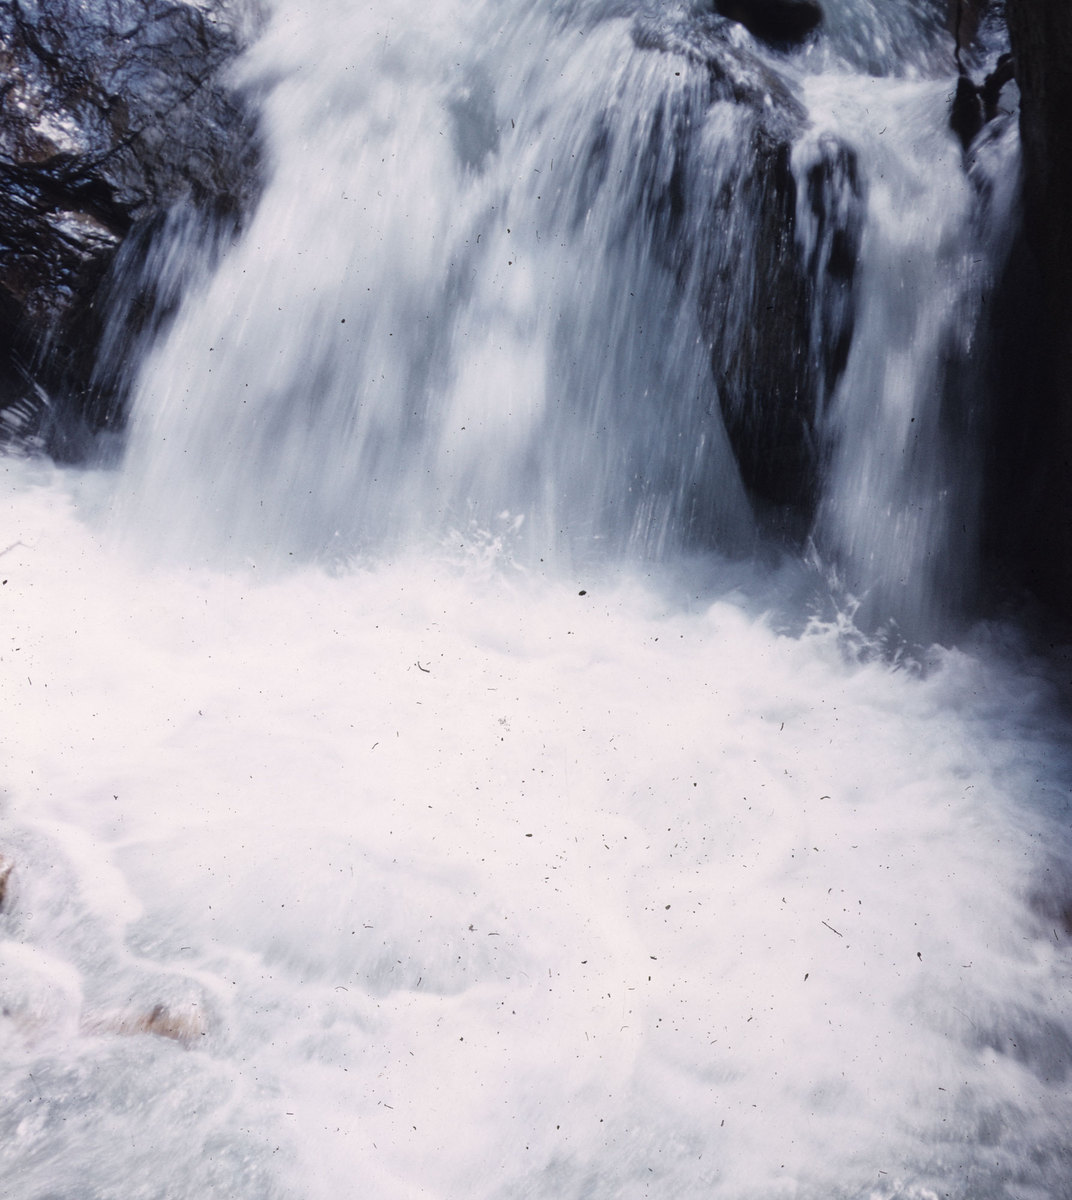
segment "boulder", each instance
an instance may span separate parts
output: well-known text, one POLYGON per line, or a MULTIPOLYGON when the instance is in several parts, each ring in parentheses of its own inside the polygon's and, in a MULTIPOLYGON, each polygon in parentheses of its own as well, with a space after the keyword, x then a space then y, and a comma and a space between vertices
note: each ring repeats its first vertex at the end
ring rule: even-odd
POLYGON ((853 333, 853 287, 863 223, 863 194, 854 152, 833 138, 823 138, 799 185, 790 167, 789 145, 763 148, 736 182, 739 208, 754 215, 752 237, 727 247, 724 259, 710 261, 700 303, 702 326, 710 342, 712 368, 726 425, 746 487, 761 507, 774 510, 782 527, 808 527, 818 499, 823 454, 818 429, 822 413, 846 366, 853 333), (809 229, 800 230, 798 192, 801 185, 809 229))
POLYGON ((98 364, 103 287, 123 244, 179 204, 201 212, 206 223, 238 220, 256 195, 258 151, 255 126, 240 97, 226 86, 222 73, 249 34, 249 25, 231 0, 190 3, 179 0, 16 0, 0 7, 0 440, 39 444, 61 457, 76 457, 81 445, 78 435, 120 423, 123 414, 119 364, 98 364))
POLYGON ((732 104, 738 141, 721 149, 709 172, 688 137, 702 125, 702 114, 689 112, 679 121, 681 147, 655 225, 669 230, 666 253, 683 276, 696 265, 698 314, 724 423, 747 491, 768 527, 793 539, 806 533, 817 505, 823 452, 818 431, 821 414, 845 368, 853 331, 853 291, 865 200, 853 150, 832 138, 821 138, 799 180, 791 165, 793 147, 806 131, 808 120, 789 79, 767 60, 728 38, 725 22, 701 15, 686 23, 645 24, 634 36, 639 45, 705 65, 710 83, 706 104, 732 104), (707 231, 707 236, 683 246, 675 234, 681 225, 707 231), (799 228, 802 213, 809 228, 799 228), (688 204, 699 210, 685 215, 688 204))

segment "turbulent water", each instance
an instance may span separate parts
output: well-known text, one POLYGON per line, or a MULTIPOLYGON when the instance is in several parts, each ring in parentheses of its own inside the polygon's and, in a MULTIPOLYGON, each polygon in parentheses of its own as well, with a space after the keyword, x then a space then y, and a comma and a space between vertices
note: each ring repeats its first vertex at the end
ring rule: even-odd
POLYGON ((1036 658, 1014 624, 969 624, 979 526, 978 458, 987 430, 979 328, 1015 219, 1015 121, 1000 115, 967 159, 946 124, 954 58, 934 4, 828 0, 822 35, 794 54, 762 47, 744 29, 694 9, 601 3, 317 4, 280 7, 237 75, 262 112, 269 181, 249 227, 199 275, 199 233, 178 216, 148 269, 194 277, 182 308, 142 364, 118 466, 66 472, 14 455, 3 459, 0 874, 11 863, 0 921, 0 1179, 14 1200, 376 1197, 1035 1200, 1068 1194, 1072 1108, 1072 857, 1062 655, 1036 658), (756 339, 796 344, 812 405, 748 360, 756 339), (761 382, 790 403, 763 407, 761 382))

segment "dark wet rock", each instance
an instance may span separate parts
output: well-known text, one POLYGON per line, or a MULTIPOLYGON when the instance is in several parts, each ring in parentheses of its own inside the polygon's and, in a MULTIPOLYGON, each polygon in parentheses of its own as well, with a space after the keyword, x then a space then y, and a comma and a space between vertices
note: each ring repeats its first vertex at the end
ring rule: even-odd
POLYGON ((1067 219, 1072 191, 1072 6, 1041 0, 1007 0, 1008 24, 1021 94, 1020 118, 1023 152, 1024 189, 1029 232, 1056 292, 1069 293, 1072 274, 1072 228, 1067 219))
POLYGON ((81 435, 121 420, 120 372, 97 362, 102 326, 102 289, 123 245, 179 204, 201 212, 205 222, 237 221, 255 197, 257 174, 257 140, 251 118, 222 77, 248 31, 237 4, 222 0, 202 4, 166 0, 15 0, 0 6, 0 441, 38 442, 62 457, 77 455, 81 435))
POLYGON ((990 7, 990 0, 948 0, 946 25, 954 39, 954 52, 957 65, 961 72, 965 71, 964 57, 973 50, 979 31, 981 20, 990 7))
POLYGON ((743 25, 757 38, 776 45, 794 44, 804 40, 821 24, 823 15, 821 6, 814 0, 716 0, 715 7, 720 14, 743 25))
POLYGON ((965 74, 961 74, 958 79, 950 111, 950 127, 960 141, 966 150, 983 127, 984 121, 984 109, 979 90, 972 80, 965 74))
POLYGON ((821 139, 805 169, 793 169, 793 149, 807 130, 807 116, 789 81, 767 59, 730 39, 726 20, 712 14, 683 23, 645 24, 633 33, 638 45, 680 57, 705 69, 709 83, 704 104, 730 106, 738 145, 709 164, 689 139, 705 117, 688 107, 674 116, 676 158, 660 175, 665 184, 650 204, 682 279, 695 272, 697 307, 722 416, 745 486, 770 525, 794 537, 808 528, 817 501, 823 453, 819 428, 823 411, 846 365, 853 332, 853 289, 863 221, 862 187, 854 152, 832 138, 821 139))
POLYGON ((633 40, 638 47, 680 57, 707 70, 710 89, 706 102, 731 101, 753 111, 757 115, 765 141, 788 141, 799 134, 806 122, 806 112, 786 78, 759 55, 741 46, 732 45, 727 37, 727 22, 718 16, 703 15, 689 19, 644 19, 633 25, 633 40))
POLYGON ((820 142, 818 155, 806 173, 807 201, 812 226, 806 271, 809 293, 811 364, 816 379, 817 403, 824 406, 846 367, 853 334, 854 314, 853 290, 863 234, 865 203, 864 187, 855 150, 835 138, 826 136, 820 142))
POLYGON ((1046 0, 1007 0, 1006 11, 1020 97, 1020 119, 1026 242, 1007 285, 1006 307, 1012 313, 1028 313, 1037 362, 1022 356, 1024 367, 1031 372, 1031 386, 1022 383, 1026 371, 1010 370, 1001 428, 1015 432, 1015 442, 1002 448, 998 466, 1005 477, 994 502, 994 515, 1005 527, 1003 552, 1019 562, 1021 574, 1037 593, 1067 615, 1072 615, 1072 224, 1067 217, 1072 203, 1072 5, 1046 0))
POLYGON ((1002 89, 1014 79, 1014 62, 1011 54, 1003 54, 997 61, 994 70, 987 74, 982 83, 977 85, 966 72, 959 75, 950 110, 950 126, 966 151, 985 126, 999 115, 1002 89))
POLYGON ((992 121, 999 115, 1003 88, 1015 79, 1015 62, 1011 52, 999 56, 993 71, 988 74, 979 90, 979 94, 983 103, 984 119, 988 122, 992 121))
POLYGON ((0 914, 9 908, 13 891, 13 880, 14 862, 0 854, 0 914))
POLYGON ((700 296, 700 324, 709 342, 712 369, 726 427, 744 482, 754 498, 771 505, 810 509, 815 501, 817 450, 813 427, 814 408, 813 373, 809 368, 808 291, 803 262, 796 243, 797 184, 789 167, 789 147, 765 147, 731 184, 735 204, 755 222, 744 237, 719 247, 707 260, 700 296))
POLYGON ((751 170, 737 181, 739 200, 757 223, 742 258, 732 246, 708 277, 701 295, 701 323, 711 343, 711 362, 726 425, 746 485, 760 504, 795 513, 797 525, 806 525, 817 501, 822 458, 819 428, 822 413, 846 365, 853 332, 852 292, 862 230, 862 190, 854 153, 835 139, 824 139, 799 185, 790 165, 788 147, 772 147, 757 155, 751 170), (802 216, 810 228, 801 229, 802 216))

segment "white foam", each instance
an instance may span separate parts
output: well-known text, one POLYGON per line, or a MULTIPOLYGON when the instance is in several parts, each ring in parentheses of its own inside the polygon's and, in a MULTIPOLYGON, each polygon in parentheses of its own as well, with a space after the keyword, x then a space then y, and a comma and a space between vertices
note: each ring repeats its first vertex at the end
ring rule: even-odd
MULTIPOLYGON (((93 1182, 117 1095, 137 1073, 162 1089, 139 1115, 170 1147, 159 1164, 124 1159, 150 1196, 168 1178, 183 1196, 204 1185, 182 1148, 219 1143, 227 1194, 331 1195, 359 1177, 379 1196, 737 1195, 999 1195, 1006 1182, 1046 1188, 1059 1178, 1069 1106, 1068 930, 1027 903, 1064 854, 1049 825, 1054 795, 1067 795, 1067 762, 1045 732, 1046 686, 1002 657, 942 651, 930 676, 846 662, 832 630, 788 638, 712 589, 700 596, 655 591, 620 573, 567 582, 419 557, 330 576, 306 569, 276 578, 143 569, 80 523, 62 481, 37 489, 20 482, 4 498, 4 525, 22 545, 4 556, 7 785, 2 845, 27 846, 23 885, 5 935, 75 973, 86 993, 118 1003, 123 989, 148 1003, 199 1003, 212 1019, 195 1053, 159 1038, 94 1036, 30 1060, 55 1106, 63 1070, 81 1078, 79 1137, 48 1126, 31 1152, 64 1156, 93 1182), (190 1110, 171 1126, 164 1095, 175 1086, 190 1110), (49 892, 48 859, 68 884, 49 892)), ((18 1065, 0 1087, 13 1120, 26 1068, 18 1065)), ((6 1178, 30 1150, 4 1142, 6 1178)))

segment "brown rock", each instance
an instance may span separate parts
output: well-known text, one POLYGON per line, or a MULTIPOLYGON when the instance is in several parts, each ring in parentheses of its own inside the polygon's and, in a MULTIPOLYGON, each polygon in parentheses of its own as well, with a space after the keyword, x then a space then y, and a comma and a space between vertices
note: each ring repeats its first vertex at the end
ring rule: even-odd
POLYGON ((115 1034, 126 1036, 145 1034, 167 1038, 189 1047, 207 1034, 207 1025, 203 1013, 195 1004, 181 1010, 174 1010, 158 1004, 148 1012, 132 1012, 106 1013, 85 1019, 82 1024, 83 1032, 89 1034, 115 1034))
POLYGON ((10 905, 13 889, 12 875, 14 870, 14 861, 0 854, 0 912, 5 911, 10 905))

